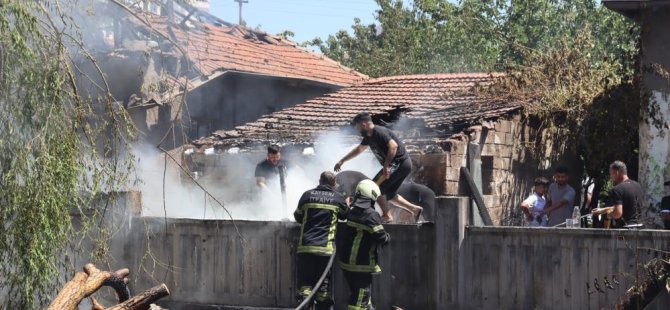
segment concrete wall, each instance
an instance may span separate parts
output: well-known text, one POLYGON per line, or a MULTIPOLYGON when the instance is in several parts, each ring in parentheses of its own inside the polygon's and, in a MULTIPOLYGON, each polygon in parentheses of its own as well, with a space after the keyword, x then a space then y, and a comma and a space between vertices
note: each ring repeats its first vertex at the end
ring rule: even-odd
POLYGON ((641 24, 641 42, 640 61, 643 85, 643 98, 649 99, 642 105, 640 128, 639 181, 648 195, 648 203, 655 207, 648 211, 651 218, 659 218, 653 215, 657 210, 663 196, 670 195, 663 186, 663 182, 670 179, 670 98, 670 57, 667 52, 670 48, 670 9, 664 7, 656 9, 642 10, 639 17, 641 24))
MULTIPOLYGON (((586 309, 611 308, 631 285, 635 284, 635 266, 660 254, 639 249, 637 258, 635 248, 667 249, 670 244, 670 233, 663 231, 640 231, 573 229, 545 229, 497 227, 467 227, 465 240, 463 269, 468 273, 463 279, 461 301, 470 301, 460 306, 471 309, 556 309, 586 309), (612 290, 605 287, 603 278, 611 279, 614 274, 621 283, 612 290), (588 294, 586 282, 594 292, 594 283, 596 278, 605 292, 588 294)), ((666 308, 669 301, 665 295, 666 308)))
MULTIPOLYGON (((161 282, 166 282, 172 294, 166 301, 185 303, 264 307, 294 307, 296 290, 295 277, 295 245, 299 232, 299 226, 292 222, 275 222, 245 221, 236 223, 238 231, 231 221, 170 220, 167 224, 160 218, 136 218, 133 225, 136 229, 126 236, 122 246, 115 246, 118 264, 129 267, 133 272, 132 289, 137 290, 151 287, 161 282)), ((380 263, 384 272, 376 277, 373 288, 376 304, 382 309, 388 309, 392 305, 402 305, 408 309, 430 309, 434 307, 434 282, 428 281, 434 274, 434 225, 425 225, 420 227, 394 225, 387 227, 392 237, 392 244, 382 249, 380 263)), ((345 305, 348 297, 348 289, 341 273, 336 266, 335 279, 335 294, 338 304, 345 305)))
POLYGON ((296 223, 268 222, 233 222, 186 220, 177 220, 165 222, 160 219, 137 219, 136 226, 144 231, 136 231, 132 237, 134 241, 123 249, 123 257, 130 258, 128 267, 134 271, 133 286, 139 288, 150 287, 159 282, 165 282, 171 290, 170 300, 195 303, 258 306, 290 306, 295 292, 294 278, 295 268, 293 257, 295 252, 294 239, 299 234, 296 223))
MULTIPOLYGON (((657 251, 635 250, 642 247, 666 249, 670 246, 670 231, 589 230, 494 227, 467 227, 469 203, 467 198, 443 198, 439 199, 435 225, 386 225, 391 237, 390 245, 382 249, 380 262, 383 272, 374 278, 373 299, 379 309, 388 309, 392 304, 407 309, 557 309, 584 309, 610 307, 633 282, 631 275, 635 274, 635 267, 658 255, 657 251), (603 278, 616 274, 622 284, 615 290, 604 289, 603 278), (605 292, 588 295, 586 284, 598 278, 605 292)), ((108 263, 112 268, 129 267, 132 273, 131 287, 135 292, 165 281, 173 294, 165 301, 172 301, 173 310, 184 304, 215 304, 264 307, 295 307, 295 245, 298 235, 298 224, 290 222, 278 222, 174 220, 135 217, 120 225, 110 249, 114 256, 108 263)), ((349 290, 336 267, 334 288, 338 309, 343 309, 349 290)), ((666 296, 656 302, 667 306, 669 301, 666 296)))

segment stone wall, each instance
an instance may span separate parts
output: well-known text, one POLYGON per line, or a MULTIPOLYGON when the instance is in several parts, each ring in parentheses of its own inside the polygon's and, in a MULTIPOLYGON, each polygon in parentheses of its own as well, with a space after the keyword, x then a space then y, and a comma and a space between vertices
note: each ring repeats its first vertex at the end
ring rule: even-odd
MULTIPOLYGON (((483 198, 495 225, 518 225, 520 216, 518 206, 532 191, 533 180, 542 175, 551 181, 553 168, 559 163, 567 165, 570 170, 570 184, 580 195, 581 171, 578 158, 553 148, 551 141, 533 125, 517 116, 510 117, 471 127, 459 134, 452 136, 444 145, 445 153, 418 154, 413 157, 415 163, 423 168, 417 177, 417 181, 429 185, 438 195, 453 196, 469 196, 468 186, 461 178, 460 167, 468 167, 474 175, 468 160, 468 144, 472 142, 477 143, 481 150, 481 173, 483 198), (554 159, 540 162, 531 149, 540 143, 544 143, 545 157, 554 159)), ((577 197, 575 205, 581 200, 577 197)))

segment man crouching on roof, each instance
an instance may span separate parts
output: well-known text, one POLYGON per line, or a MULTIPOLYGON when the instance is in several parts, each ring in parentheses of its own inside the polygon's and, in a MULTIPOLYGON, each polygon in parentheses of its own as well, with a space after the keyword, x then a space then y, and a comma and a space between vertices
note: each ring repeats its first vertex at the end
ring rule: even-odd
POLYGON ((382 272, 378 262, 378 256, 377 249, 378 245, 386 245, 390 239, 389 234, 384 230, 381 217, 374 208, 376 200, 381 196, 381 189, 371 180, 367 179, 358 183, 350 209, 346 216, 347 222, 340 230, 336 240, 337 244, 339 264, 343 272, 351 292, 348 304, 348 309, 374 310, 371 299, 371 291, 372 275, 382 272))
POLYGON ((412 168, 411 160, 404 144, 394 132, 387 128, 373 123, 370 114, 366 113, 360 113, 354 117, 353 123, 359 131, 363 138, 360 144, 339 161, 335 164, 334 171, 339 172, 345 162, 354 158, 369 148, 382 166, 382 170, 372 179, 379 185, 381 192, 380 207, 382 210, 384 221, 388 223, 392 222, 393 218, 387 205, 387 200, 413 213, 416 221, 420 218, 423 208, 413 204, 397 194, 398 189, 411 172, 412 168))
MULTIPOLYGON (((344 196, 335 190, 336 182, 336 177, 334 173, 326 171, 321 174, 318 187, 305 192, 300 199, 294 215, 296 221, 301 224, 301 232, 297 250, 298 256, 297 268, 298 278, 298 299, 300 303, 311 294, 314 286, 328 266, 329 258, 333 255, 335 234, 339 217, 344 220, 347 210, 347 204, 344 196)), ((332 277, 330 270, 327 276, 315 296, 316 310, 332 309, 334 305, 330 288, 332 277)))

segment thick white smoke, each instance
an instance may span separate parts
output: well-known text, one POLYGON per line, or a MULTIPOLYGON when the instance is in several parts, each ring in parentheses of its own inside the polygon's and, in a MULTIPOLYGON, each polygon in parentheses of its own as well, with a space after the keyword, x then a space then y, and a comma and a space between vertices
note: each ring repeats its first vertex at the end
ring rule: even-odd
MULTIPOLYGON (((202 186, 225 206, 235 220, 294 220, 292 215, 303 192, 316 186, 321 172, 333 169, 336 162, 357 145, 343 142, 342 136, 335 133, 328 133, 317 138, 314 148, 297 157, 284 153, 283 157, 299 167, 288 171, 287 182, 287 205, 283 206, 281 193, 278 183, 268 192, 259 195, 255 186, 254 172, 256 164, 264 159, 265 155, 261 153, 254 156, 243 154, 209 155, 205 157, 219 158, 215 160, 206 160, 207 165, 218 165, 216 169, 205 168, 207 176, 197 180, 202 186)), ((138 147, 138 171, 141 181, 138 188, 142 193, 143 215, 177 218, 212 219, 231 219, 222 207, 191 181, 180 176, 179 167, 168 156, 167 169, 164 161, 165 155, 154 149, 138 147)), ((380 166, 369 151, 344 164, 343 169, 360 171, 371 177, 379 170, 380 166)))

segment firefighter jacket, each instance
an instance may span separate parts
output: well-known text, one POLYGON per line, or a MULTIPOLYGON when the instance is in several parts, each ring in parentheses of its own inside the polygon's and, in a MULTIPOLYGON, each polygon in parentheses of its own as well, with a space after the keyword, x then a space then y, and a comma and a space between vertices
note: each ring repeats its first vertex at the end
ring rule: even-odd
POLYGON ((347 205, 344 196, 336 191, 331 186, 323 186, 321 185, 313 189, 306 191, 299 200, 298 206, 294 213, 295 220, 301 224, 301 230, 297 253, 307 253, 321 255, 332 255, 333 253, 335 234, 337 227, 338 217, 344 219, 347 211, 347 205))
POLYGON ((357 195, 347 215, 347 222, 342 226, 338 232, 337 242, 339 262, 340 266, 343 270, 353 272, 376 273, 382 272, 378 262, 377 246, 387 244, 390 239, 389 234, 384 230, 381 217, 374 208, 375 200, 357 195))

